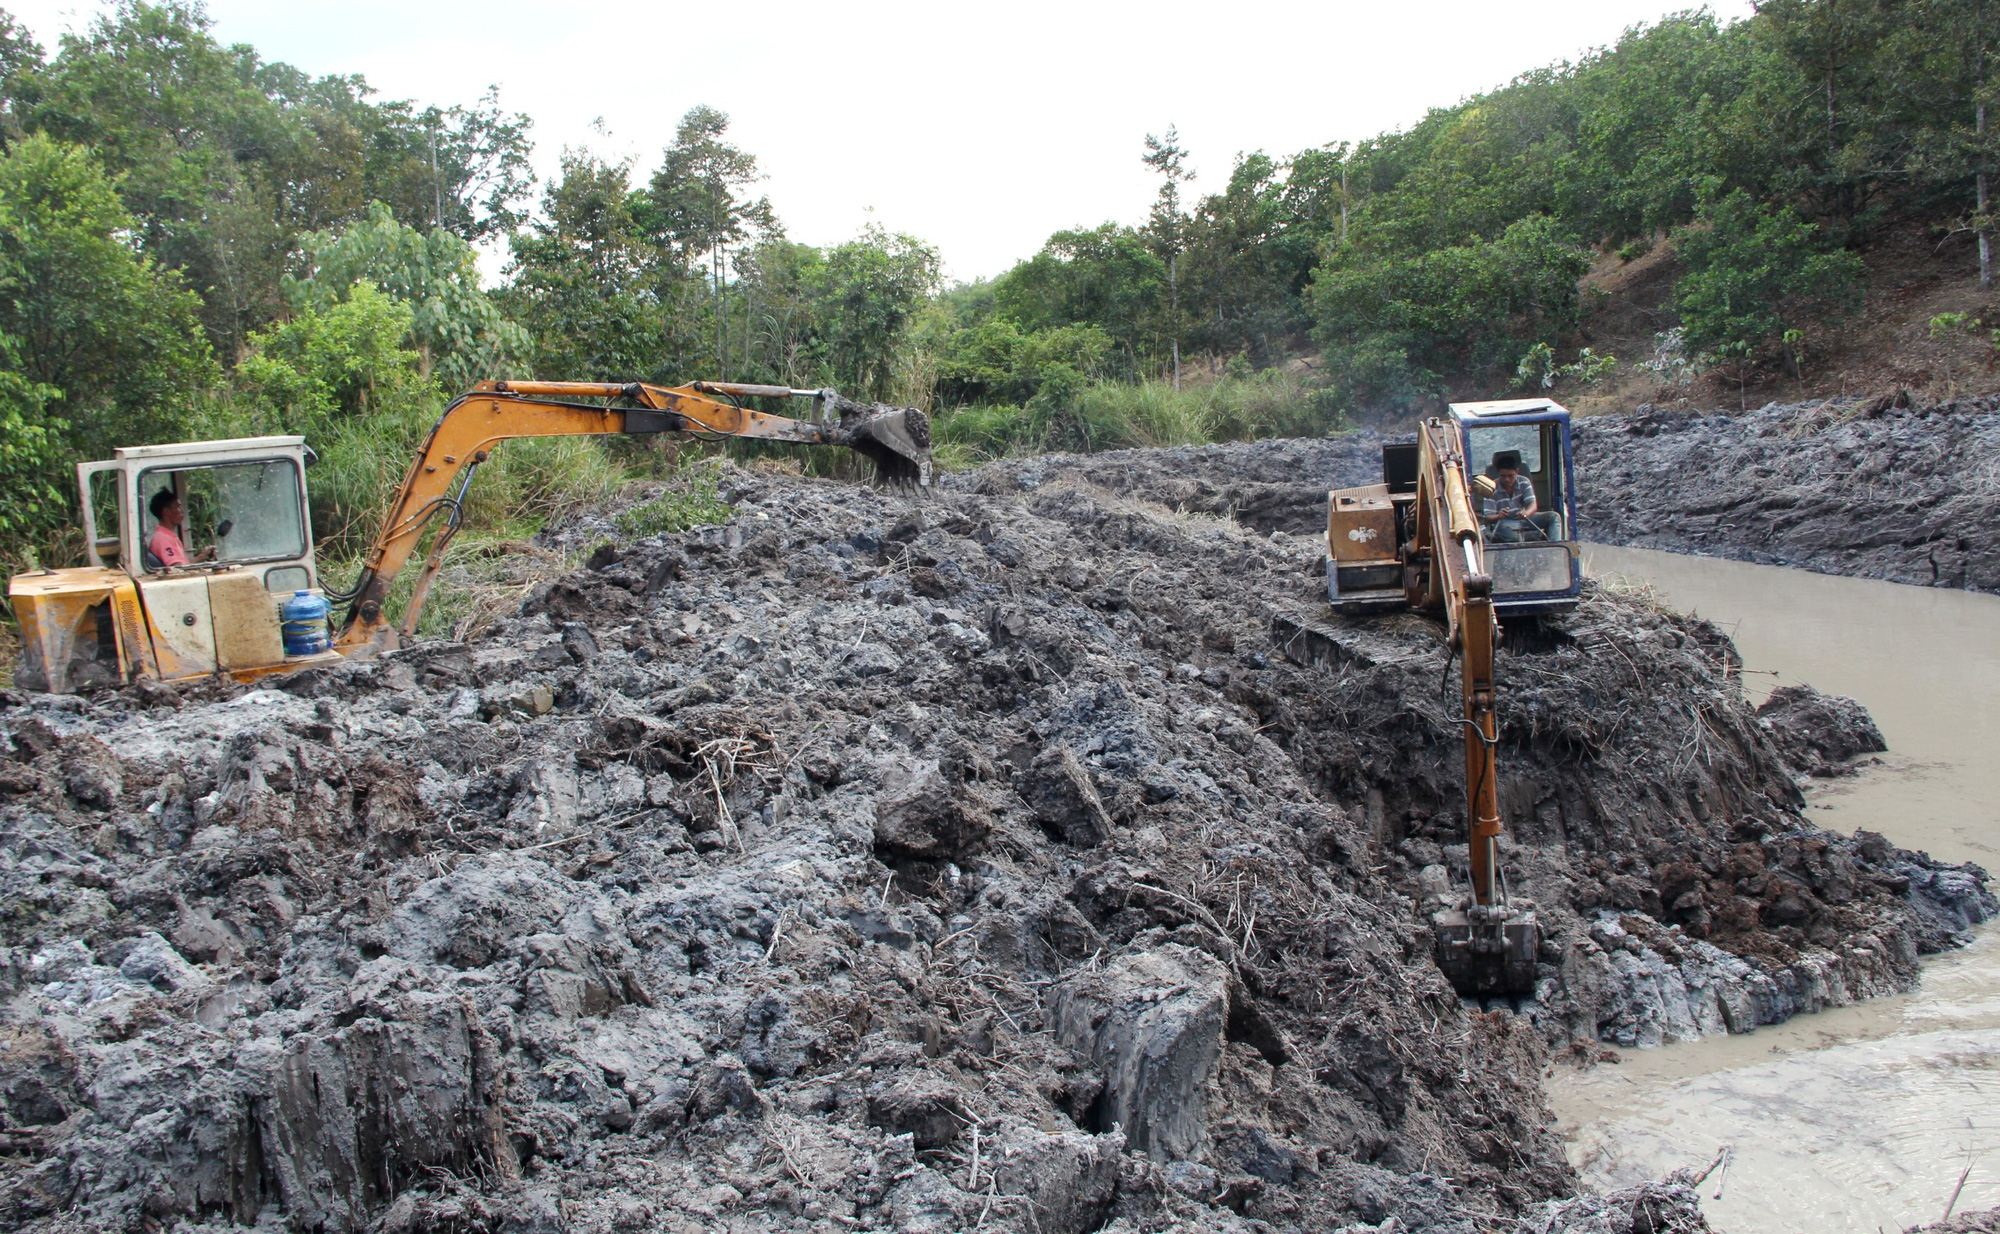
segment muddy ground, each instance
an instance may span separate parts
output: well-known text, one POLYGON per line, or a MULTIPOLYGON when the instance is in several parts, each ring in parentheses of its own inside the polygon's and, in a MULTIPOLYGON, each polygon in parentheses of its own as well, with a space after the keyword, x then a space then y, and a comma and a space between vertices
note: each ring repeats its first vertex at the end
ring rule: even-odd
POLYGON ((1746 415, 1643 408, 1636 414, 1579 420, 1574 444, 1582 486, 1579 517, 1587 539, 1925 585, 2000 592, 2000 417, 2000 400, 1988 398, 1930 407, 1898 406, 1889 398, 1769 406, 1746 415))
POLYGON ((1537 996, 1516 1005, 1463 1003, 1430 963, 1423 921, 1465 858, 1451 672, 1436 623, 1415 615, 1350 623, 1325 610, 1317 541, 1278 532, 1291 467, 1344 450, 1375 466, 1366 440, 993 465, 921 499, 778 475, 731 473, 729 526, 622 544, 604 521, 566 534, 599 550, 473 644, 434 643, 253 688, 5 698, 0 708, 0 1224, 31 1229, 560 1230, 1699 1230, 1688 1179, 1579 1200, 1539 1086, 1553 1057, 1734 1030, 1911 984, 1921 953, 1953 946, 1996 907, 1981 872, 1805 825, 1798 782, 1867 739, 1865 714, 1806 694, 1761 717, 1744 703, 1728 641, 1711 626, 1595 586, 1575 614, 1514 638, 1502 658, 1507 879, 1539 904, 1547 936, 1537 996), (1192 511, 1245 508, 1244 495, 1271 502, 1248 526, 1192 511))

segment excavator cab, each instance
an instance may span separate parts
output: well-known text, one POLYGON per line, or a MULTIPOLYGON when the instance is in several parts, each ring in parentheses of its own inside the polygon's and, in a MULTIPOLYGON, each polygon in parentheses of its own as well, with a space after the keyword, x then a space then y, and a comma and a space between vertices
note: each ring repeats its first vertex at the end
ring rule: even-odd
MULTIPOLYGON (((1449 408, 1473 483, 1495 476, 1495 459, 1518 455, 1521 472, 1533 486, 1538 514, 1551 516, 1525 525, 1521 542, 1503 543, 1486 536, 1486 564, 1493 581, 1493 605, 1500 618, 1574 610, 1581 596, 1580 546, 1576 534, 1576 502, 1569 411, 1550 399, 1454 403, 1449 408)), ((1327 533, 1329 598, 1340 612, 1355 614, 1405 608, 1417 563, 1411 560, 1419 463, 1416 441, 1383 446, 1383 484, 1331 492, 1327 533)))
POLYGON ((225 672, 239 676, 300 666, 304 658, 285 656, 278 613, 279 597, 318 586, 308 513, 305 472, 310 455, 301 436, 275 436, 120 448, 110 460, 82 463, 77 470, 82 533, 92 563, 82 568, 17 574, 8 590, 24 639, 19 683, 58 692, 123 682, 140 673, 171 682, 225 672), (189 556, 209 559, 168 567, 149 548, 157 523, 151 511, 153 496, 172 492, 186 515, 179 536, 189 556))

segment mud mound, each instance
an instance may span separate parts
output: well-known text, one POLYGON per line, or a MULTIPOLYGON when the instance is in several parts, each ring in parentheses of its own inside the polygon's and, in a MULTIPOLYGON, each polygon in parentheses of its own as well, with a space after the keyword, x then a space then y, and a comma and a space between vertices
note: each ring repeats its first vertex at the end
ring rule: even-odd
POLYGON ((1382 482, 1381 447, 1386 437, 1366 429, 1327 438, 1266 440, 1260 442, 1113 451, 1085 455, 1053 454, 951 480, 952 485, 976 492, 996 485, 1009 490, 1031 490, 1058 481, 1082 482, 1111 493, 1157 504, 1178 512, 1221 516, 1260 532, 1281 531, 1296 535, 1313 535, 1325 530, 1327 490, 1382 482))
POLYGON ((2000 592, 2000 519, 1995 513, 2000 490, 2000 401, 1985 399, 1930 408, 1891 405, 1890 400, 1843 399, 1809 404, 1773 405, 1749 414, 1696 413, 1641 407, 1636 414, 1576 421, 1575 444, 1583 535, 1592 541, 1696 553, 1914 584, 2000 592))
POLYGON ((1839 776, 1853 771, 1853 760, 1865 755, 1887 751, 1886 742, 1867 710, 1853 699, 1822 694, 1807 685, 1778 686, 1756 712, 1773 738, 1786 764, 1799 776, 1839 776))
MULTIPOLYGON (((729 525, 605 548, 472 644, 437 643, 210 697, 5 698, 0 717, 1 1197, 9 1224, 134 1229, 201 1221, 330 1230, 723 1228, 1092 1230, 1361 1228, 1595 1230, 1700 1228, 1684 1186, 1578 1201, 1539 1088, 1551 1047, 1602 1037, 1643 1042, 1746 1027, 1912 982, 1918 956, 1994 910, 1981 872, 1808 828, 1780 749, 1743 698, 1718 631, 1605 589, 1503 657, 1508 880, 1542 904, 1549 933, 1537 996, 1518 1005, 1462 1003, 1430 963, 1422 913, 1464 862, 1449 665, 1437 626, 1416 616, 1353 624, 1325 612, 1316 543, 1138 500, 1043 461, 985 469, 922 501, 778 475, 732 474, 729 525)), ((1184 462, 1112 460, 1160 478, 1184 462)), ((1292 447, 1263 446, 1281 474, 1292 447)))

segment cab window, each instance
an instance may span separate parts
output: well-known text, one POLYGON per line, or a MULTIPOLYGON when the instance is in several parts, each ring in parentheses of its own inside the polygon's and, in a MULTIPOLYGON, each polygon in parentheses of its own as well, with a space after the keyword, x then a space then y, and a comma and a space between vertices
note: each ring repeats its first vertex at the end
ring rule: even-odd
POLYGON ((1467 459, 1472 475, 1494 475, 1493 458, 1499 454, 1516 450, 1520 454, 1523 470, 1533 485, 1538 508, 1562 514, 1561 454, 1555 426, 1550 424, 1518 424, 1468 428, 1467 433, 1467 459))
POLYGON ((304 519, 296 466, 288 459, 219 464, 193 468, 154 468, 140 474, 141 544, 148 540, 157 524, 149 509, 153 495, 164 488, 179 494, 185 516, 182 532, 183 546, 191 557, 213 544, 217 562, 254 562, 303 557, 306 545, 304 519))

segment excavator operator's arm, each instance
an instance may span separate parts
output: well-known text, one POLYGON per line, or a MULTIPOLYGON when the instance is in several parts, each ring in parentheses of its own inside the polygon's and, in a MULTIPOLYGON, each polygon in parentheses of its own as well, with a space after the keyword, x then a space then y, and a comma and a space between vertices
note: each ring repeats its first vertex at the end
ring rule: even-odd
POLYGON ((803 391, 782 387, 700 382, 672 388, 638 384, 563 382, 484 382, 449 405, 419 450, 393 500, 355 586, 336 644, 345 653, 394 647, 397 640, 383 612, 385 598, 431 523, 443 519, 401 624, 403 634, 412 633, 446 549, 461 520, 465 494, 475 471, 501 440, 524 437, 675 432, 851 447, 873 459, 887 479, 930 483, 929 422, 917 408, 883 409, 850 402, 829 390, 803 391), (814 401, 812 418, 801 420, 748 409, 737 400, 746 397, 809 397, 814 401), (605 404, 576 401, 584 399, 611 400, 605 404))
POLYGON ((1421 590, 1410 597, 1413 606, 1446 608, 1451 644, 1460 655, 1463 703, 1461 722, 1465 744, 1467 809, 1472 887, 1475 903, 1485 907, 1496 903, 1497 838, 1500 833, 1494 748, 1497 738, 1494 685, 1494 653, 1499 633, 1464 454, 1455 428, 1443 420, 1429 420, 1421 428, 1419 484, 1415 549, 1429 556, 1429 570, 1412 572, 1421 590))

